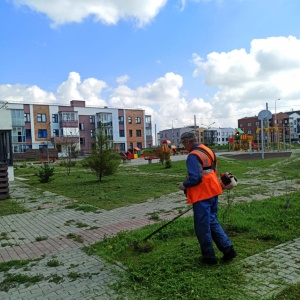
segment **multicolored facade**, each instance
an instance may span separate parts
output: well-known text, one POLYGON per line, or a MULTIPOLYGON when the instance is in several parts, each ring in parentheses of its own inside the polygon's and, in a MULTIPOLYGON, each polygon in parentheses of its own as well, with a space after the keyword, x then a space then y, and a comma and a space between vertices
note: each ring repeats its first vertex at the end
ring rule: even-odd
POLYGON ((151 116, 145 115, 145 111, 141 109, 126 109, 103 107, 87 107, 84 100, 71 100, 69 106, 59 105, 34 104, 14 103, 7 103, 7 109, 11 111, 12 121, 12 148, 14 153, 24 153, 28 149, 50 149, 56 148, 59 154, 63 154, 63 145, 73 144, 77 145, 77 150, 82 154, 90 154, 95 144, 95 138, 97 129, 104 126, 105 134, 109 139, 113 148, 119 152, 126 152, 137 147, 141 149, 151 147, 153 143, 152 138, 152 129, 151 116))

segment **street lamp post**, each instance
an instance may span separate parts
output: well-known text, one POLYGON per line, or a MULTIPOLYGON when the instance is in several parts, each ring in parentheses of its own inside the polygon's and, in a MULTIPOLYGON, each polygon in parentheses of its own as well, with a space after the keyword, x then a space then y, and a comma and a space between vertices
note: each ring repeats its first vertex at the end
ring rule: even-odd
MULTIPOLYGON (((275 126, 277 126, 277 119, 276 106, 276 102, 280 100, 280 98, 276 100, 275 101, 275 126)), ((276 139, 275 137, 275 142, 277 142, 278 136, 277 137, 277 133, 274 132, 276 139)))
POLYGON ((210 131, 211 125, 215 124, 215 122, 212 123, 208 125, 204 124, 200 124, 206 126, 209 133, 209 142, 211 142, 211 135, 209 129, 210 131))
POLYGON ((173 119, 175 120, 172 120, 172 141, 170 142, 174 143, 174 134, 173 121, 175 121, 178 119, 173 119))
POLYGON ((276 100, 275 101, 275 125, 277 125, 277 119, 276 106, 276 102, 282 99, 280 99, 280 98, 276 100))

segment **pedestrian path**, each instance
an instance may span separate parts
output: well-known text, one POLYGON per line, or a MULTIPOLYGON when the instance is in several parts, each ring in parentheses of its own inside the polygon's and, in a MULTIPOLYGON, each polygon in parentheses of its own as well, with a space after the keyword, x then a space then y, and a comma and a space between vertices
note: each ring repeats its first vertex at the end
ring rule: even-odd
POLYGON ((171 219, 177 214, 180 207, 186 207, 185 200, 181 192, 171 194, 166 197, 155 199, 128 207, 124 207, 109 211, 100 210, 96 212, 84 212, 65 208, 72 200, 53 193, 29 189, 23 182, 16 180, 10 184, 10 192, 11 198, 20 203, 31 211, 25 213, 0 217, 0 226, 2 234, 0 249, 0 262, 7 262, 15 260, 34 260, 23 268, 12 268, 7 272, 0 272, 0 299, 15 300, 21 300, 88 299, 94 299, 105 300, 117 298, 110 286, 116 280, 115 269, 122 270, 117 266, 108 264, 98 256, 88 255, 80 248, 101 240, 105 237, 113 236, 122 231, 131 230, 155 223, 148 215, 154 212, 160 212, 160 219, 171 219), (10 276, 21 275, 31 279, 24 284, 3 284, 8 273, 10 276), (39 279, 36 283, 28 285, 36 275, 39 279))
POLYGON ((272 296, 276 295, 287 286, 293 284, 300 284, 300 237, 289 242, 281 244, 275 247, 247 258, 239 262, 240 265, 247 280, 247 284, 243 286, 239 286, 238 288, 243 289, 248 297, 254 297, 257 299, 272 299, 272 296))
MULTIPOLYGON (((151 199, 146 202, 116 209, 110 211, 100 210, 96 212, 85 212, 67 209, 65 205, 71 203, 72 199, 40 190, 32 190, 18 179, 10 184, 10 192, 11 198, 28 208, 29 212, 21 214, 0 217, 1 238, 0 253, 0 262, 19 261, 29 260, 28 264, 17 268, 13 267, 7 271, 0 271, 0 299, 17 300, 100 299, 98 300, 118 299, 110 285, 117 281, 115 270, 123 271, 116 265, 110 265, 98 256, 88 255, 82 250, 83 246, 89 245, 102 239, 116 234, 120 231, 135 229, 156 222, 148 218, 150 213, 159 212, 161 219, 170 219, 178 214, 178 210, 187 207, 182 192, 175 193, 156 199, 151 199), (13 280, 15 276, 22 276, 24 284, 20 284, 13 280)), ((243 289, 248 298, 267 299, 271 295, 279 291, 288 284, 300 282, 300 238, 250 257, 238 262, 249 280, 249 284, 238 288, 243 289)))

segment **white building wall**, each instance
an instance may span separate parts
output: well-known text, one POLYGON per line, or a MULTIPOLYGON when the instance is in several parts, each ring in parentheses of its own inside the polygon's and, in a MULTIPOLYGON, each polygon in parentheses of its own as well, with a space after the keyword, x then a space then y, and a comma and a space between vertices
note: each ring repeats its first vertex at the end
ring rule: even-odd
POLYGON ((300 116, 298 112, 295 112, 289 115, 289 121, 291 128, 291 137, 294 141, 294 139, 298 139, 299 137, 299 133, 297 131, 298 125, 299 127, 297 120, 298 118, 299 120, 300 116))
MULTIPOLYGON (((0 111, 0 130, 12 130, 12 124, 11 111, 7 109, 3 108, 1 108, 0 111)), ((10 181, 14 181, 14 171, 13 166, 8 166, 8 180, 10 181)))
POLYGON ((234 128, 222 128, 218 127, 220 128, 211 128, 211 130, 216 130, 217 132, 217 137, 215 143, 215 144, 220 145, 227 145, 229 137, 230 137, 234 134, 235 130, 234 128))

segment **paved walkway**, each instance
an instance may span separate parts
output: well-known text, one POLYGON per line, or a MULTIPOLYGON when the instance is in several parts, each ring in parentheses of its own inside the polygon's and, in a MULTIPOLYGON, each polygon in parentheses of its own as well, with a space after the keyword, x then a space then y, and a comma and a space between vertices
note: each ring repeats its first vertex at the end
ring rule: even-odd
MULTIPOLYGON (((184 196, 179 192, 143 203, 108 211, 101 210, 96 213, 87 213, 64 208, 66 204, 70 203, 70 199, 48 192, 44 192, 38 189, 35 191, 29 190, 25 184, 17 179, 9 185, 11 198, 29 208, 31 212, 20 214, 0 217, 1 238, 0 253, 0 262, 7 262, 13 260, 33 260, 28 264, 18 268, 11 268, 8 272, 0 271, 0 299, 15 300, 58 300, 95 299, 104 300, 117 298, 110 286, 116 279, 114 269, 119 267, 110 265, 97 256, 88 256, 80 248, 100 240, 107 236, 112 236, 122 230, 130 230, 154 223, 149 218, 150 213, 162 211, 168 212, 161 216, 166 219, 171 219, 177 214, 179 207, 186 208, 184 196), (22 276, 26 282, 26 277, 31 276, 31 284, 17 284, 11 281, 5 285, 5 281, 14 276, 22 276)), ((248 258, 239 262, 249 280, 249 284, 239 288, 245 290, 245 298, 258 297, 257 299, 266 299, 271 295, 279 291, 288 284, 300 282, 300 238, 299 238, 248 258)))

